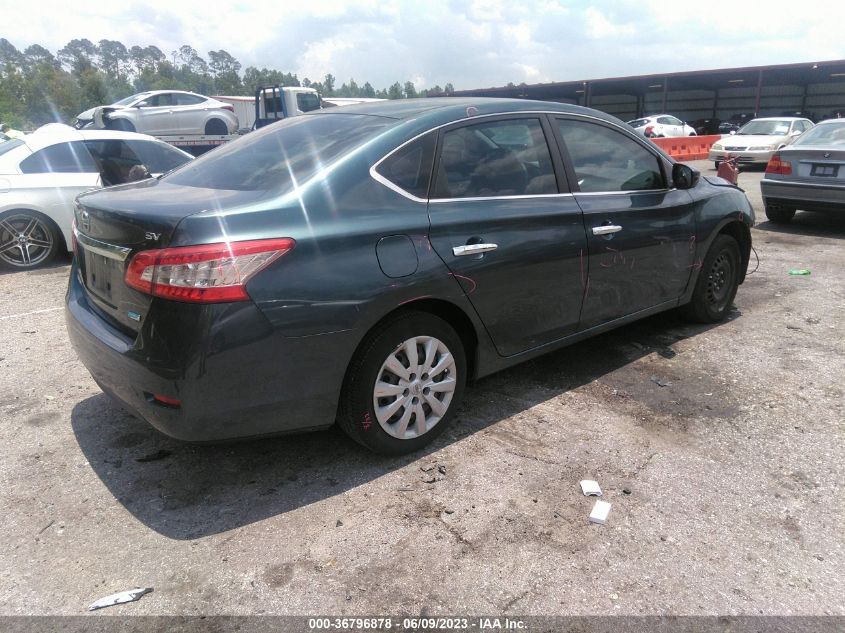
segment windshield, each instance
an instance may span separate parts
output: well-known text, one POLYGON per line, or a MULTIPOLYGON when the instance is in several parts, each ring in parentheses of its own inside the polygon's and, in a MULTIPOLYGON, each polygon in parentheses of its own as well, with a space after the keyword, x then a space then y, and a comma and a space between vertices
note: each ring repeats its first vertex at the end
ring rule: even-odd
POLYGON ((840 122, 822 124, 816 126, 799 137, 793 145, 835 145, 840 146, 845 145, 845 121, 840 122))
POLYGON ((163 178, 167 182, 178 185, 216 189, 286 193, 312 176, 333 161, 374 137, 387 127, 395 123, 393 119, 373 116, 344 114, 322 114, 292 117, 250 133, 199 158, 163 178))
POLYGON ((128 105, 134 101, 138 99, 149 95, 149 92, 145 92, 143 93, 139 93, 125 98, 115 102, 111 105, 128 105))
POLYGON ((737 133, 739 135, 765 135, 784 136, 788 134, 791 122, 788 120, 753 120, 742 127, 737 133))

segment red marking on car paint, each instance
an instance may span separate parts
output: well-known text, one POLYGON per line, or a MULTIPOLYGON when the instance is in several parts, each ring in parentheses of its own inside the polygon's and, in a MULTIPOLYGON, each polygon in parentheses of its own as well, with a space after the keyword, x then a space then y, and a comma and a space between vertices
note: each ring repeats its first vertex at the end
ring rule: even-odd
POLYGON ((368 431, 372 424, 371 422, 371 418, 369 412, 366 412, 364 416, 363 421, 362 427, 365 432, 368 431))
POLYGON ((611 263, 606 264, 605 262, 601 262, 599 263, 601 267, 606 268, 612 267, 613 264, 611 263))
POLYGON ((699 269, 703 267, 703 261, 700 257, 697 261, 687 267, 688 268, 692 268, 699 269))
POLYGON ((635 258, 632 257, 631 264, 631 266, 632 270, 635 264, 635 258))
POLYGON ((695 245, 696 237, 695 235, 691 235, 689 239, 689 251, 692 252, 695 250, 695 245))
POLYGON ((590 283, 590 276, 588 275, 586 280, 586 284, 584 292, 584 300, 586 300, 589 289, 590 283))
POLYGON ((467 294, 471 294, 477 289, 477 284, 474 280, 469 277, 450 272, 449 275, 455 278, 464 280, 473 285, 467 292, 467 294))
POLYGON ((579 256, 580 274, 581 284, 583 288, 585 285, 584 269, 583 254, 583 249, 579 249, 579 256))

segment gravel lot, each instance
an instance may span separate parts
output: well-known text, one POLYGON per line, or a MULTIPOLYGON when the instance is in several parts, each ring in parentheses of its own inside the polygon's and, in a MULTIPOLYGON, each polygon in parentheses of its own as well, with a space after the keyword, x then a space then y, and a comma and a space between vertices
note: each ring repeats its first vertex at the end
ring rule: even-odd
MULTIPOLYGON (((5 448, 1 466, 0 614, 81 614, 94 599, 138 585, 156 589, 140 601, 99 612, 111 615, 146 614, 580 614, 845 614, 845 429, 844 220, 801 213, 787 229, 766 223, 759 197, 760 172, 743 172, 739 180, 756 205, 758 225, 752 232, 761 265, 740 289, 730 321, 715 327, 690 326, 673 314, 659 315, 480 381, 468 389, 460 420, 427 453, 391 460, 367 453, 335 431, 223 446, 191 446, 172 441, 123 412, 99 391, 67 342, 62 308, 68 265, 0 276, 0 440, 5 448), (578 481, 597 478, 613 506, 606 526, 586 522, 594 500, 581 496, 578 481), (810 277, 789 277, 789 268, 810 268, 810 277)), ((714 174, 711 163, 697 161, 704 174, 714 174)))

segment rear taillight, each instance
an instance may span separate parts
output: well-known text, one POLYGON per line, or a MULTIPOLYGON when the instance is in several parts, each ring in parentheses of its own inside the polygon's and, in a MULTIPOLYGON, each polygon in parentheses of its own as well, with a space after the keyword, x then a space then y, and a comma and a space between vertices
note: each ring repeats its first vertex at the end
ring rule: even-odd
POLYGON ((232 105, 223 105, 222 108, 234 113, 234 106, 232 105))
POLYGON ((647 126, 644 131, 644 135, 647 136, 652 136, 654 131, 654 127, 652 126, 647 126))
POLYGON ((258 272, 293 248, 296 242, 290 238, 271 239, 223 243, 142 251, 136 254, 130 262, 125 275, 125 284, 144 293, 177 301, 207 303, 243 301, 249 299, 245 289, 246 282, 258 272))
POLYGON ((780 154, 775 153, 771 158, 766 167, 765 173, 785 175, 789 175, 792 174, 792 168, 790 162, 782 160, 780 154))

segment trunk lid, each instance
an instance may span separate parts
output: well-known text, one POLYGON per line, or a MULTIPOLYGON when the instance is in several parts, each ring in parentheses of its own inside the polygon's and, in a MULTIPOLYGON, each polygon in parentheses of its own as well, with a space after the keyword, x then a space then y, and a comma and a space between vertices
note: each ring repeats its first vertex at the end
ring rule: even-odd
POLYGON ((840 185, 845 184, 845 150, 820 147, 793 147, 780 150, 781 160, 790 162, 792 166, 792 174, 781 178, 788 180, 804 181, 822 184, 826 183, 840 185))
POLYGON ((124 281, 126 269, 133 256, 139 251, 163 248, 170 244, 180 222, 187 216, 245 202, 245 192, 213 190, 169 184, 155 179, 110 188, 78 196, 75 212, 79 273, 90 304, 104 319, 127 335, 134 336, 139 332, 152 302, 152 297, 127 286, 124 281))

